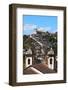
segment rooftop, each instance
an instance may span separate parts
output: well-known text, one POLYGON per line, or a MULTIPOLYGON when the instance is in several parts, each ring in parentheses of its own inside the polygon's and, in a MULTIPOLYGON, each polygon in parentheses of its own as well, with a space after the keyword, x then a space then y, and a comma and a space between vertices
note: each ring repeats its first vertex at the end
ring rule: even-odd
POLYGON ((25 52, 25 54, 32 54, 32 51, 29 47, 28 51, 25 52))
POLYGON ((48 51, 47 55, 54 55, 54 52, 52 48, 51 47, 50 51, 48 51))
POLYGON ((42 74, 45 74, 45 73, 55 73, 55 71, 50 69, 50 68, 48 68, 48 66, 46 64, 43 63, 40 63, 40 64, 35 64, 35 65, 30 66, 24 70, 24 74, 41 74, 39 72, 41 72, 42 74), (34 68, 33 70, 32 67, 34 68), (36 69, 36 71, 34 69, 36 69), (38 72, 35 72, 38 71, 38 72))

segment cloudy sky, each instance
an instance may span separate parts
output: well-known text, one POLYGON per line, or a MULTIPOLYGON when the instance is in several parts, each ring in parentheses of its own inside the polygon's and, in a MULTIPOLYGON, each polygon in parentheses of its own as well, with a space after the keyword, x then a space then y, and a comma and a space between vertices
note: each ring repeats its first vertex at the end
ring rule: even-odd
POLYGON ((24 21, 23 19, 24 25, 24 29, 23 33, 27 35, 28 35, 32 34, 35 30, 35 28, 41 29, 46 32, 47 31, 52 32, 56 32, 57 30, 57 16, 43 16, 29 15, 24 15, 23 17, 24 21))

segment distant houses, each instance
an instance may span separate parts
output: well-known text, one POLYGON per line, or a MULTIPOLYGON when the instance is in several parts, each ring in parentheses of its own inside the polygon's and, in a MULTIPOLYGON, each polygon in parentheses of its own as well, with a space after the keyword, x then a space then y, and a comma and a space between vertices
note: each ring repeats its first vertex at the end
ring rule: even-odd
MULTIPOLYGON (((23 64, 24 68, 23 66, 24 70, 24 74, 29 74, 30 71, 29 70, 33 71, 31 70, 33 69, 27 69, 31 67, 32 67, 38 70, 39 72, 40 68, 39 70, 40 66, 39 68, 40 65, 42 67, 42 72, 41 70, 42 74, 43 72, 44 71, 44 73, 50 73, 53 72, 51 73, 55 72, 53 73, 57 72, 57 63, 56 56, 57 56, 54 51, 52 47, 48 46, 51 45, 48 43, 50 42, 46 40, 48 40, 47 35, 50 35, 48 32, 46 33, 40 31, 36 31, 36 33, 29 36, 31 37, 28 38, 28 42, 31 38, 32 43, 31 41, 32 45, 32 46, 26 50, 24 48, 24 52, 23 55, 24 53, 23 57, 24 63, 23 61, 24 65, 23 64), (44 70, 43 71, 44 67, 46 70, 44 70), (42 36, 41 34, 42 32, 42 36), (48 48, 49 47, 51 48, 48 48)), ((36 73, 38 72, 32 71, 36 73)))

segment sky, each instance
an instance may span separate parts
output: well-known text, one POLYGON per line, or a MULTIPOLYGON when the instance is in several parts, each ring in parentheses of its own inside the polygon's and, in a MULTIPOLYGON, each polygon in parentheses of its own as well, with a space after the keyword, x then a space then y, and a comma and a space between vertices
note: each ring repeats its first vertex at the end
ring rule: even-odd
POLYGON ((51 32, 56 32, 57 30, 57 16, 44 16, 30 15, 24 15, 23 18, 24 25, 24 29, 23 34, 25 35, 29 35, 33 33, 33 31, 34 33, 36 28, 41 29, 41 30, 46 32, 47 31, 53 33, 51 32))

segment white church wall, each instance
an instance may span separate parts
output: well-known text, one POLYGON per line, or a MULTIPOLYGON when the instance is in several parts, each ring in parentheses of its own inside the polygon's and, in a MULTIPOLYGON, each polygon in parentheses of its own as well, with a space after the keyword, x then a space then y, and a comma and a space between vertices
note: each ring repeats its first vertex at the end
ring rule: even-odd
POLYGON ((49 57, 48 60, 48 67, 53 70, 54 68, 54 57, 49 57), (50 59, 52 59, 52 64, 50 64, 50 59))
POLYGON ((31 64, 32 66, 32 57, 26 57, 26 67, 30 66, 31 64), (30 58, 30 63, 28 63, 28 61, 30 58))

